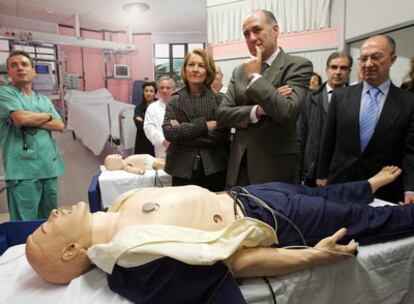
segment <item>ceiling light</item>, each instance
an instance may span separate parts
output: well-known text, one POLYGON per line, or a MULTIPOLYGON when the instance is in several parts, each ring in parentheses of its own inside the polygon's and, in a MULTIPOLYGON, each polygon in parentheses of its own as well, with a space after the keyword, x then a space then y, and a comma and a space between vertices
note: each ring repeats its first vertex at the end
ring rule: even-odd
POLYGON ((47 14, 48 14, 52 15, 56 13, 56 11, 52 8, 46 8, 45 10, 47 14))
POLYGON ((141 2, 130 2, 132 3, 127 3, 122 6, 122 9, 127 12, 132 13, 138 13, 147 11, 151 8, 150 7, 148 4, 141 2))

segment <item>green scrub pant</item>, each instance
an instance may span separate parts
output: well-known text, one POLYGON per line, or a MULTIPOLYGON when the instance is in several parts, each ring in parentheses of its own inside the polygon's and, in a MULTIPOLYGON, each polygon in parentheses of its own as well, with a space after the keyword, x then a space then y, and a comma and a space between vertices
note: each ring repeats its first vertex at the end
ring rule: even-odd
POLYGON ((7 191, 8 207, 10 215, 10 220, 22 220, 47 219, 51 211, 57 207, 58 188, 57 177, 52 178, 24 180, 11 180, 7 181, 7 191))

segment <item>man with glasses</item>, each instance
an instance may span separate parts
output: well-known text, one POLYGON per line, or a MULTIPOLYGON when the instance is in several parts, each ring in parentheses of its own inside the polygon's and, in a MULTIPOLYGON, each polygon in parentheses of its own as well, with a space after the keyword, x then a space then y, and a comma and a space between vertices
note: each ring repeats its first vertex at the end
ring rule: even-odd
POLYGON ((320 185, 352 181, 366 178, 386 164, 400 166, 403 170, 403 174, 391 185, 385 187, 376 193, 376 197, 392 202, 406 204, 414 202, 414 95, 398 88, 390 82, 390 69, 396 59, 396 51, 394 39, 386 35, 377 35, 367 39, 361 46, 359 62, 364 82, 351 87, 335 90, 333 93, 326 121, 317 176, 317 184, 320 185))
POLYGON ((338 88, 345 87, 351 68, 353 62, 352 57, 342 52, 334 52, 329 55, 326 64, 326 68, 327 82, 323 83, 316 92, 310 92, 305 100, 304 107, 299 118, 297 125, 297 133, 300 150, 300 171, 302 181, 307 185, 312 186, 316 186, 316 171, 319 158, 319 154, 321 143, 321 138, 330 100, 334 89, 338 88))

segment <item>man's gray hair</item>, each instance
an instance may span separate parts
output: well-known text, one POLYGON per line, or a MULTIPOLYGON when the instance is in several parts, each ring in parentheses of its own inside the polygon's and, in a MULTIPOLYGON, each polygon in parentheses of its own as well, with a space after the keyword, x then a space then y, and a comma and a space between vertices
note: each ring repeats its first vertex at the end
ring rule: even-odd
POLYGON ((274 15, 271 11, 265 10, 261 10, 261 12, 265 15, 267 23, 270 25, 273 25, 278 24, 278 23, 274 15))
POLYGON ((163 76, 159 78, 157 82, 158 88, 159 86, 159 84, 160 82, 165 80, 170 81, 170 83, 172 87, 172 88, 176 88, 176 86, 175 82, 171 77, 167 76, 163 76))

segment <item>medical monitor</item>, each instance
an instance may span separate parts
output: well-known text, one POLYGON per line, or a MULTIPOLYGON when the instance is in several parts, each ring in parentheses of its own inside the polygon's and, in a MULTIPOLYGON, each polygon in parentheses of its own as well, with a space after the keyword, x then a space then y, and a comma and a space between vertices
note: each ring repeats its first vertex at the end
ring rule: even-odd
POLYGON ((129 66, 125 64, 114 64, 113 73, 114 78, 129 78, 130 76, 129 70, 129 66))
POLYGON ((51 68, 50 64, 46 63, 35 63, 35 70, 37 74, 52 74, 51 72, 51 68))

